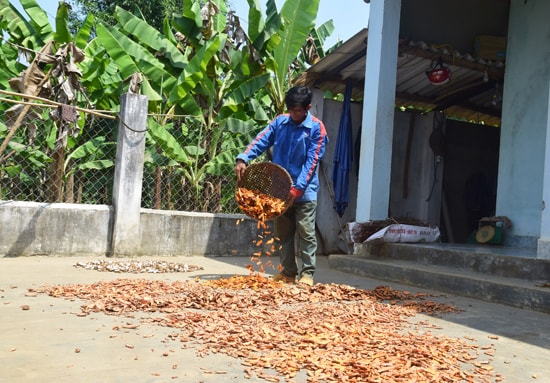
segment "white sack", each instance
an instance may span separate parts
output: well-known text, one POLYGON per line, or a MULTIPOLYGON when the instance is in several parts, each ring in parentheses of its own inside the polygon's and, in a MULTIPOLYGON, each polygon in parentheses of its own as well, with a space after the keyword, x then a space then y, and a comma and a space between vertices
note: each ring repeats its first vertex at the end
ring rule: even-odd
POLYGON ((391 243, 407 243, 430 242, 434 242, 438 240, 440 236, 440 230, 436 227, 428 227, 400 224, 392 224, 376 232, 366 239, 364 243, 372 244, 391 243))

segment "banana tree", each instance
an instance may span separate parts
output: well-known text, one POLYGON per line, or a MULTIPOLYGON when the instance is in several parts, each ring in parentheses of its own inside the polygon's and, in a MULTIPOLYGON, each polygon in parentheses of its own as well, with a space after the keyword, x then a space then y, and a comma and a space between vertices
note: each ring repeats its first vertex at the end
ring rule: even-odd
MULTIPOLYGON (((17 199, 18 195, 33 196, 40 199, 45 197, 42 193, 44 186, 40 181, 42 177, 36 177, 44 172, 51 161, 49 156, 37 142, 43 140, 36 124, 31 124, 26 125, 25 135, 17 135, 7 145, 8 150, 0 166, 0 199, 17 199)), ((8 126, 2 121, 0 121, 0 137, 5 137, 8 132, 8 126)))
MULTIPOLYGON (((292 79, 290 70, 311 32, 315 32, 314 27, 319 1, 287 1, 279 14, 274 1, 268 0, 266 18, 263 19, 258 0, 249 0, 249 26, 247 34, 242 28, 238 17, 230 13, 227 18, 224 31, 228 36, 222 55, 218 55, 221 70, 217 77, 223 79, 220 97, 211 101, 220 106, 217 116, 219 127, 223 128, 225 119, 233 118, 228 126, 233 126, 236 121, 244 121, 249 125, 237 124, 236 130, 245 127, 242 136, 247 142, 251 135, 270 118, 284 110, 284 95, 292 79), (234 118, 239 111, 246 114, 234 118)), ((174 19, 173 26, 193 43, 200 41, 197 24, 190 22, 193 9, 188 9, 183 15, 174 19)), ((332 22, 315 34, 317 43, 322 43, 322 39, 333 30, 332 22)), ((228 164, 232 166, 234 158, 228 158, 228 164)), ((234 146, 237 150, 243 147, 234 146)))
POLYGON ((265 87, 265 91, 271 103, 273 114, 284 112, 284 98, 286 90, 290 87, 293 77, 292 65, 307 41, 314 27, 319 5, 319 0, 288 0, 284 2, 280 13, 278 13, 275 0, 268 0, 266 4, 266 18, 264 19, 260 11, 259 0, 248 0, 249 7, 248 22, 248 45, 247 58, 258 64, 260 73, 269 73, 269 79, 265 87))
MULTIPOLYGON (((234 156, 268 119, 284 110, 284 95, 291 82, 295 63, 308 39, 319 38, 313 29, 320 0, 286 0, 279 14, 274 0, 268 0, 265 20, 258 0, 249 0, 249 25, 247 34, 240 26, 238 17, 227 10, 224 0, 184 1, 181 14, 166 21, 162 33, 156 30, 145 21, 120 8, 115 9, 116 26, 112 27, 100 23, 96 28, 97 38, 89 47, 102 47, 117 67, 123 80, 139 70, 144 76, 142 92, 150 98, 150 111, 158 116, 151 125, 148 136, 156 147, 149 157, 156 167, 157 181, 155 190, 161 191, 159 174, 181 177, 181 184, 188 185, 195 204, 202 210, 209 202, 206 184, 227 185, 221 174, 231 174, 234 156), (178 115, 187 116, 182 121, 175 123, 178 115), (195 144, 184 144, 178 136, 195 144), (159 153, 163 153, 164 160, 159 160, 159 153)), ((158 208, 161 199, 156 195, 153 199, 158 208)), ((95 52, 87 57, 98 57, 95 52)))
MULTIPOLYGON (((21 4, 27 16, 23 16, 12 4, 5 0, 0 0, 0 17, 2 21, 2 32, 10 38, 2 47, 3 58, 0 63, 4 77, 0 79, 3 83, 6 79, 9 86, 23 98, 40 96, 60 103, 64 106, 77 106, 83 91, 80 81, 81 74, 78 69, 78 64, 83 58, 83 53, 77 45, 86 40, 85 33, 89 31, 90 21, 86 20, 74 41, 67 24, 69 7, 66 3, 60 1, 56 16, 56 28, 55 32, 49 23, 47 14, 40 8, 35 0, 22 0, 21 4), (4 58, 11 57, 21 50, 26 53, 25 59, 31 63, 27 67, 10 65, 4 58)), ((49 131, 48 138, 53 133, 55 137, 55 145, 47 147, 49 158, 48 184, 45 188, 51 192, 47 199, 53 202, 62 202, 65 176, 64 170, 65 156, 80 133, 84 122, 71 108, 55 109, 45 118, 41 128, 49 131)), ((8 147, 10 141, 21 127, 25 128, 32 121, 33 111, 30 105, 16 104, 5 111, 6 122, 10 127, 9 133, 4 136, 0 148, 0 157, 8 147)), ((17 150, 17 146, 11 146, 10 150, 17 150)))
MULTIPOLYGON (((93 17, 89 16, 81 29, 72 39, 74 45, 86 53, 84 61, 79 64, 82 74, 82 83, 96 108, 117 110, 119 97, 128 85, 128 79, 138 71, 144 79, 140 91, 149 97, 151 117, 148 139, 152 145, 147 166, 155 167, 156 173, 179 177, 182 184, 191 185, 195 202, 202 202, 201 209, 212 206, 210 188, 218 191, 223 187, 232 188, 225 178, 231 171, 234 155, 241 150, 257 130, 275 113, 283 110, 284 91, 292 77, 290 69, 311 31, 315 37, 314 22, 319 0, 288 0, 279 14, 274 1, 269 0, 265 21, 262 16, 258 2, 250 0, 248 36, 240 27, 237 17, 227 10, 224 1, 219 0, 197 1, 184 1, 181 14, 165 20, 163 30, 159 32, 143 20, 119 8, 115 10, 116 26, 93 22, 93 17), (95 38, 90 40, 92 26, 95 38)), ((41 46, 40 36, 54 37, 62 41, 70 41, 63 10, 58 12, 57 32, 53 32, 44 21, 37 20, 27 24, 12 23, 15 34, 32 47, 41 46)), ((69 154, 63 168, 67 175, 72 175, 71 164, 77 169, 86 168, 85 157, 69 154)), ((21 4, 35 12, 36 4, 35 0, 23 0, 21 4)), ((73 151, 87 143, 68 139, 73 151)), ((91 166, 110 166, 103 162, 91 161, 91 166)), ((157 194, 154 203, 159 203, 161 197, 157 194)))
MULTIPOLYGON (((96 29, 97 37, 87 49, 102 48, 116 66, 122 78, 126 78, 139 71, 143 76, 142 93, 149 97, 151 117, 147 137, 153 146, 148 153, 146 166, 155 168, 157 194, 151 198, 155 207, 160 207, 159 191, 171 189, 159 187, 162 179, 158 174, 164 174, 168 178, 178 177, 177 185, 187 185, 187 196, 192 196, 192 209, 211 210, 215 199, 220 200, 221 189, 230 183, 224 181, 231 172, 234 156, 246 143, 254 126, 251 117, 265 123, 268 117, 252 96, 267 83, 267 75, 250 78, 239 78, 232 73, 229 61, 223 59, 228 47, 225 18, 225 3, 221 1, 209 1, 204 6, 210 9, 205 13, 198 2, 185 2, 182 16, 173 20, 174 34, 167 24, 162 35, 143 20, 120 8, 116 9, 115 14, 118 24, 113 27, 99 23, 96 29)), ((90 57, 98 57, 96 50, 86 55, 90 57)))

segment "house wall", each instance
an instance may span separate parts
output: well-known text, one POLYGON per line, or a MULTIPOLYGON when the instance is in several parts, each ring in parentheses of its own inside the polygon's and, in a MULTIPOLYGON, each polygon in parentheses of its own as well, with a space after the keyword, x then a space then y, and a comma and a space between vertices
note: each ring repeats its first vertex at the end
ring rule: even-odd
POLYGON ((430 146, 429 142, 433 129, 433 113, 422 115, 396 111, 393 137, 389 217, 405 217, 419 219, 433 226, 440 226, 440 215, 443 161, 435 155, 430 146), (407 157, 407 146, 410 139, 410 151, 407 157))
MULTIPOLYGON (((353 167, 349 175, 350 182, 349 186, 350 194, 349 204, 342 217, 339 217, 333 207, 334 198, 332 192, 333 188, 331 178, 333 167, 333 162, 343 104, 338 101, 326 99, 323 102, 323 112, 321 118, 325 125, 329 139, 319 170, 320 189, 318 195, 318 206, 317 219, 319 252, 326 254, 348 251, 346 241, 341 238, 343 226, 347 223, 355 221, 355 216, 357 196, 358 153, 354 152, 353 167)), ((351 107, 353 139, 356 143, 359 138, 362 116, 362 104, 352 102, 351 107)))
MULTIPOLYGON (((456 158, 464 158, 462 164, 468 164, 468 171, 498 167, 498 178, 495 215, 507 216, 512 222, 512 227, 507 230, 504 244, 509 246, 536 247, 542 232, 549 244, 550 229, 542 227, 550 218, 543 219, 543 210, 549 202, 543 197, 550 195, 550 182, 547 175, 550 153, 546 149, 550 141, 547 137, 550 130, 549 105, 550 66, 547 61, 550 56, 550 23, 546 20, 550 14, 550 1, 522 0, 468 0, 460 2, 449 0, 402 0, 402 14, 407 13, 407 20, 401 19, 400 36, 420 40, 428 40, 428 36, 438 36, 438 41, 427 41, 433 43, 450 44, 461 52, 473 50, 473 38, 479 34, 508 35, 506 69, 503 100, 502 126, 499 134, 499 145, 486 142, 482 145, 474 140, 493 140, 493 133, 457 137, 463 145, 469 137, 472 147, 453 147, 456 158), (477 154, 477 158, 470 158, 466 153, 477 154), (498 160, 493 156, 498 147, 498 160), (486 161, 489 151, 492 156, 486 161)), ((399 181, 399 174, 394 169, 395 163, 403 163, 403 158, 394 152, 392 159, 392 181, 390 214, 395 214, 399 211, 408 213, 409 205, 414 208, 414 202, 396 200, 400 189, 394 185, 399 181)), ((460 161, 456 160, 454 170, 459 170, 461 179, 454 179, 453 169, 447 169, 450 186, 457 199, 462 193, 469 177, 460 161)), ((405 135, 400 135, 408 124, 406 120, 400 122, 401 116, 396 112, 396 131, 398 135, 394 140, 394 150, 403 150, 405 135)), ((380 42, 379 34, 371 33, 369 43, 380 42)), ((367 103, 380 95, 375 94, 364 97, 367 103)), ((494 184, 494 177, 490 176, 488 181, 492 188, 494 184)), ((463 240, 468 231, 463 231, 459 240, 463 240)), ((446 200, 442 199, 442 210, 445 210, 446 200)), ((376 100, 374 107, 380 106, 380 100, 376 100)), ((430 163, 424 158, 424 166, 430 163)), ((469 221, 464 216, 460 221, 469 221)), ((545 257, 537 252, 537 257, 545 257)), ((370 14, 372 22, 373 7, 370 14)))
POLYGON ((441 241, 448 243, 464 243, 470 241, 472 234, 479 226, 479 218, 494 216, 499 153, 499 138, 500 132, 498 128, 450 120, 437 113, 417 114, 396 111, 393 138, 389 217, 404 217, 417 219, 441 229, 441 241), (410 139, 410 152, 407 158, 407 146, 410 139), (441 136, 436 135, 436 129, 440 132, 441 136), (440 137, 438 145, 435 137, 440 137))
POLYGON ((550 1, 535 1, 511 0, 511 6, 508 45, 508 54, 503 95, 503 106, 496 214, 509 217, 513 224, 504 244, 526 247, 536 247, 538 238, 541 233, 541 215, 543 207, 543 191, 544 165, 546 157, 546 138, 548 125, 550 66, 547 61, 550 54, 550 24, 547 19, 550 14, 550 1))
POLYGON ((389 217, 398 218, 404 217, 417 219, 441 229, 442 241, 449 243, 464 243, 470 241, 472 234, 479 226, 479 219, 494 215, 495 211, 496 187, 498 168, 500 132, 498 128, 450 120, 437 113, 418 114, 396 111, 393 136, 390 192, 389 217), (436 129, 441 133, 439 147, 436 141, 436 129), (410 139, 410 151, 407 156, 407 147, 410 139))
MULTIPOLYGON (((396 112, 395 117, 392 159, 390 206, 389 216, 417 218, 438 227, 440 218, 442 168, 437 169, 438 175, 434 185, 434 155, 429 146, 429 137, 432 131, 432 115, 415 115, 414 131, 412 137, 410 158, 408 162, 409 171, 408 196, 403 197, 404 183, 405 154, 410 124, 410 113, 396 112), (433 185, 434 191, 429 201, 426 201, 433 185)), ((317 218, 319 253, 326 254, 341 252, 352 252, 345 240, 345 235, 342 231, 347 223, 354 222, 358 195, 357 190, 358 183, 362 112, 362 103, 352 102, 351 106, 352 122, 352 129, 354 141, 353 166, 349 176, 350 201, 342 217, 338 216, 333 207, 334 199, 332 192, 333 187, 331 178, 334 166, 333 161, 337 142, 342 105, 339 101, 324 99, 322 107, 316 107, 317 112, 322 111, 322 119, 328 132, 329 142, 319 170, 320 186, 318 197, 318 209, 317 218)))

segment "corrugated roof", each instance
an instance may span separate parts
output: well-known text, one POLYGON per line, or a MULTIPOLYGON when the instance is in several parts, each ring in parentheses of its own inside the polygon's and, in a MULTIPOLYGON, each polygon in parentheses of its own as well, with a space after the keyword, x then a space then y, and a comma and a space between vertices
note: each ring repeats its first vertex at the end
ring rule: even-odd
MULTIPOLYGON (((416 110, 422 112, 444 110, 448 117, 487 125, 500 126, 502 90, 504 74, 504 61, 490 61, 474 58, 472 54, 453 51, 450 46, 442 45, 437 46, 403 39, 399 43, 397 66, 396 107, 416 110), (439 59, 451 70, 452 76, 451 81, 441 85, 434 85, 429 82, 425 72, 439 59)), ((311 67, 298 78, 295 82, 330 91, 334 94, 344 93, 346 80, 352 79, 353 83, 352 97, 357 100, 363 98, 365 71, 366 48, 368 40, 368 29, 363 29, 355 35, 311 67)))

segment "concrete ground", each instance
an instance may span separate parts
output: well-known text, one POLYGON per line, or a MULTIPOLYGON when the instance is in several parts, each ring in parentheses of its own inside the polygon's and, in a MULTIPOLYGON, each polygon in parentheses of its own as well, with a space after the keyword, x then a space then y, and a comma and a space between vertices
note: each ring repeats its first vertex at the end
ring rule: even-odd
MULTIPOLYGON (((132 327, 139 323, 139 317, 132 319, 95 313, 84 317, 77 316, 83 301, 55 298, 42 294, 28 294, 28 289, 46 285, 86 283, 119 278, 150 278, 175 281, 190 278, 215 278, 249 273, 244 266, 251 261, 245 257, 183 257, 166 259, 204 268, 193 272, 164 274, 123 274, 75 268, 75 263, 95 260, 94 258, 38 257, 0 258, 1 279, 0 284, 0 382, 54 382, 58 383, 103 382, 265 382, 256 378, 247 379, 239 360, 220 354, 197 357, 195 346, 177 341, 177 329, 141 324, 137 329, 132 327)), ((491 364, 497 373, 504 377, 504 382, 516 383, 533 382, 550 382, 550 315, 446 294, 438 300, 460 307, 463 311, 435 317, 420 315, 415 318, 441 327, 439 332, 449 337, 475 339, 481 346, 493 344, 496 351, 491 364)), ((388 285, 395 289, 440 294, 436 291, 427 291, 329 269, 326 257, 319 256, 316 283, 342 283, 369 290, 380 285, 388 285)), ((296 377, 296 382, 306 382, 305 373, 296 377)))

